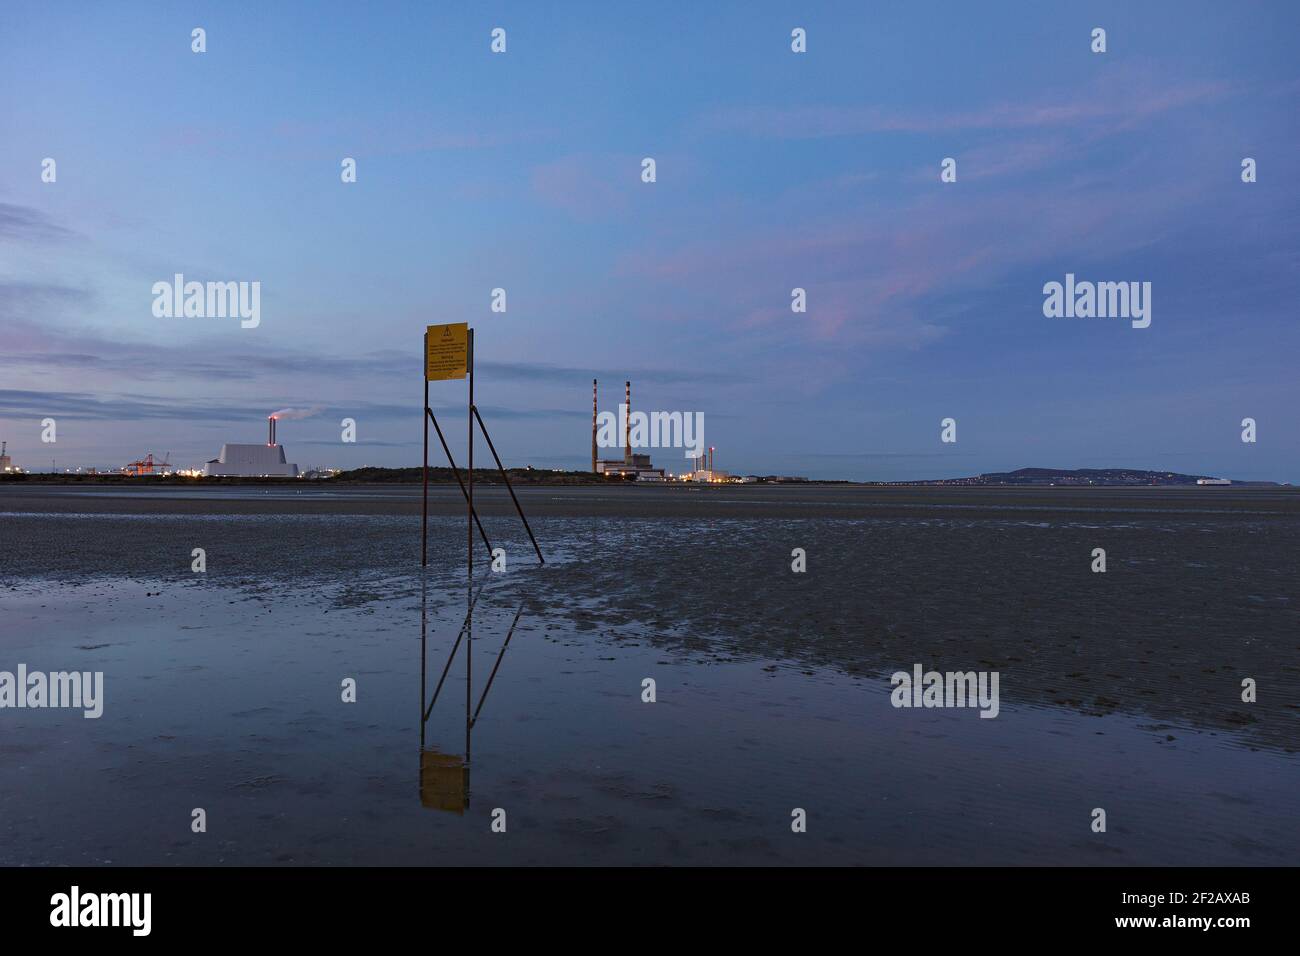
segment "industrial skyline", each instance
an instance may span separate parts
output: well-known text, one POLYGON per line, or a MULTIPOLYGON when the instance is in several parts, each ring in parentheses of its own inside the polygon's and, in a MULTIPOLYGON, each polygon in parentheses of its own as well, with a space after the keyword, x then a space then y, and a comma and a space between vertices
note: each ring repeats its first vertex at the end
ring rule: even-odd
MULTIPOLYGON (((512 464, 585 470, 585 383, 635 379, 642 407, 701 409, 731 471, 864 480, 925 479, 1038 466, 1146 468, 1300 482, 1296 238, 1297 75, 1288 40, 1300 25, 1294 5, 1265 6, 1248 18, 1221 4, 1092 4, 1085 14, 1034 3, 946 9, 938 31, 928 11, 908 5, 799 11, 810 53, 790 55, 791 10, 775 3, 644 19, 631 43, 623 16, 593 4, 550 11, 509 4, 491 15, 509 21, 510 53, 492 57, 480 13, 395 4, 382 20, 349 3, 321 3, 305 31, 297 8, 203 11, 208 51, 191 53, 192 10, 84 6, 73 19, 35 3, 10 4, 0 38, 0 139, 0 435, 16 465, 121 465, 170 450, 174 463, 200 464, 278 404, 314 403, 322 412, 294 424, 295 457, 305 464, 406 466, 419 461, 419 344, 425 323, 467 320, 477 329, 479 400, 512 464), (1044 317, 1043 284, 1072 276, 1151 283, 1151 323, 1044 317), (152 288, 178 277, 258 292, 258 322, 154 314, 152 288), (1108 27, 1111 47, 1100 57, 1087 47, 1094 21, 1108 27), (342 418, 356 419, 357 443, 339 442, 342 418), (940 421, 958 420, 958 441, 940 442, 940 421), (45 417, 59 422, 57 444, 40 442, 45 417), (1243 418, 1258 422, 1257 442, 1240 441, 1243 418), (1258 163, 1258 181, 1241 181, 1243 156, 1258 163), (940 180, 944 158, 957 160, 956 182, 940 180), (806 313, 790 311, 794 288, 806 291, 806 313), (641 181, 643 158, 656 159, 657 180, 641 181), (343 159, 355 159, 356 182, 340 181, 343 159), (42 181, 44 159, 57 160, 57 181, 42 181), (79 62, 81 70, 50 73, 53 61, 79 62)), ((463 388, 447 383, 432 393, 439 414, 463 405, 463 388)))

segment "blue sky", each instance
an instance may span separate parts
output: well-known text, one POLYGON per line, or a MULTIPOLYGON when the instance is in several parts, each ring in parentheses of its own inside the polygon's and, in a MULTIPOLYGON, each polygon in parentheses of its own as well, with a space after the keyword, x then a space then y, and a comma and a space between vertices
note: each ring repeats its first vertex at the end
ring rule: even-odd
MULTIPOLYGON (((509 464, 586 467, 590 378, 602 379, 602 408, 613 408, 630 376, 636 408, 701 412, 721 469, 893 481, 1024 467, 1141 467, 1300 482, 1299 271, 1300 7, 1290 3, 703 4, 7 3, 0 42, 0 434, 19 465, 120 465, 149 451, 192 465, 214 456, 223 441, 261 441, 266 413, 284 406, 321 406, 318 416, 282 424, 279 436, 300 466, 416 465, 420 452, 420 341, 424 324, 467 320, 477 329, 479 403, 509 464), (1042 286, 1070 272, 1085 280, 1152 282, 1152 322, 1044 318, 1042 286), (261 281, 262 322, 153 317, 151 286, 179 272, 193 280, 261 281), (340 418, 357 419, 359 443, 340 444, 340 418), (940 443, 940 419, 958 419, 958 443, 940 443), (40 444, 43 417, 58 421, 58 444, 40 444), (1258 443, 1240 442, 1241 418, 1258 420, 1258 443), (791 28, 807 29, 808 53, 790 52, 791 28), (958 160, 958 182, 939 182, 942 158, 958 160), (808 313, 789 311, 794 286, 807 288, 808 313), (341 158, 357 159, 358 182, 340 182, 341 158), (507 53, 489 52, 492 28, 507 30, 507 53), (492 288, 507 289, 507 313, 489 311, 492 288), (1241 183, 1240 161, 1258 161, 1258 183, 1241 183), (1107 29, 1107 53, 1090 52, 1090 31, 1107 29), (190 52, 192 28, 207 30, 207 53, 190 52), (657 183, 640 182, 644 156, 657 160, 657 183), (57 183, 40 181, 43 158, 57 160, 57 183)), ((462 383, 433 385, 434 407, 463 415, 462 383)), ((657 461, 677 469, 680 453, 658 451, 657 461)))

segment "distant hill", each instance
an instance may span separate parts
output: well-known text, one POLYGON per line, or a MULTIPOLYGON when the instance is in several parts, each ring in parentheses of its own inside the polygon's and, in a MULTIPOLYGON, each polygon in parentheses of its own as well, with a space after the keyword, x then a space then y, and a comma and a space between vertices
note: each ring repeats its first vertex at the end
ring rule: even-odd
MULTIPOLYGON (((1117 486, 1159 486, 1196 485, 1199 480, 1216 478, 1208 475, 1194 475, 1126 468, 1083 469, 1023 468, 1014 471, 989 473, 969 477, 893 483, 920 485, 1014 485, 1117 486)), ((1232 485, 1277 486, 1276 482, 1250 482, 1232 481, 1232 485)))

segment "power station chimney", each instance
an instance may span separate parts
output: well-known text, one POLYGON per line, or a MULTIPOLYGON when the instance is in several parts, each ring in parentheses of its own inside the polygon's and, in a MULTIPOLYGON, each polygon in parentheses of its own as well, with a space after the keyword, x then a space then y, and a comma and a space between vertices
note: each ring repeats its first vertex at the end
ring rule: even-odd
POLYGON ((597 410, 598 406, 597 401, 597 380, 593 378, 593 407, 592 430, 591 461, 591 470, 594 476, 597 472, 597 419, 598 415, 597 410))
POLYGON ((274 416, 268 417, 268 445, 273 446, 276 444, 276 421, 274 416))
POLYGON ((711 474, 714 469, 713 455, 714 449, 711 445, 708 452, 708 469, 711 474))
POLYGON ((626 395, 626 404, 627 410, 625 424, 625 465, 631 465, 632 461, 632 455, 630 441, 630 427, 631 411, 630 388, 630 381, 625 381, 626 395))

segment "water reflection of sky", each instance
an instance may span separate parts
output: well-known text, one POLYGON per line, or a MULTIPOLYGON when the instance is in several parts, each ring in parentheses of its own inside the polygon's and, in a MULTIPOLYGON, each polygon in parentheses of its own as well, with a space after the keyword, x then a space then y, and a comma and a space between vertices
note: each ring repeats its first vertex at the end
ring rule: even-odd
POLYGON ((1298 846, 1293 755, 1250 751, 1225 735, 1116 715, 1100 717, 1007 702, 997 720, 980 720, 975 711, 894 710, 884 675, 848 676, 838 669, 777 660, 733 659, 715 652, 677 653, 655 645, 645 627, 625 626, 599 635, 577 631, 515 589, 487 588, 474 608, 473 637, 450 656, 466 617, 464 588, 341 607, 303 595, 104 581, 11 591, 4 658, 40 669, 103 669, 107 710, 99 722, 58 711, 6 711, 5 760, 0 766, 0 813, 25 824, 0 854, 2 863, 665 863, 1280 863, 1293 858, 1298 846), (1097 805, 1108 809, 1110 834, 1089 833, 1089 812, 1097 805), (430 809, 456 797, 453 781, 464 771, 461 813, 430 809), (208 809, 209 834, 189 833, 189 810, 208 809), (796 806, 808 810, 808 833, 792 834, 789 815, 796 806), (357 679, 357 703, 340 702, 340 680, 357 679), (645 676, 657 680, 657 703, 640 700, 645 676), (506 810, 507 833, 491 832, 491 812, 506 810), (448 674, 436 707, 428 703, 443 667, 448 674))

